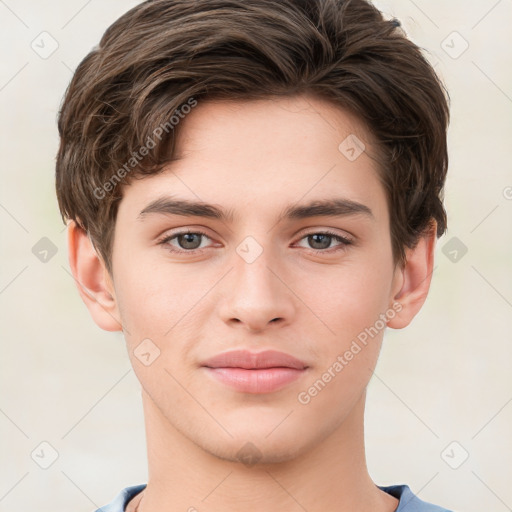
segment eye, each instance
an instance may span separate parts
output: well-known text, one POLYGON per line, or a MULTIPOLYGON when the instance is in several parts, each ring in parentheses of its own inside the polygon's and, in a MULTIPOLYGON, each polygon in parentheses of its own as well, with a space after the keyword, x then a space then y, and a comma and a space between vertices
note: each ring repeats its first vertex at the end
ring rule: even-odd
POLYGON ((185 252, 192 253, 205 247, 201 247, 204 238, 210 239, 206 234, 200 231, 191 231, 189 230, 180 232, 167 236, 158 242, 159 244, 167 246, 171 252, 185 252))
MULTIPOLYGON (((204 239, 212 240, 207 234, 201 231, 195 231, 187 230, 168 235, 157 243, 166 246, 166 249, 174 253, 187 253, 191 254, 199 252, 206 247, 203 243, 204 239)), ((305 235, 300 240, 306 240, 310 247, 305 247, 316 253, 331 253, 343 250, 349 245, 353 244, 353 241, 341 235, 327 231, 322 232, 316 232, 305 235), (338 242, 337 246, 331 247, 332 242, 338 242)))
POLYGON ((317 232, 308 234, 300 240, 306 240, 312 250, 316 252, 328 253, 343 250, 349 245, 353 244, 353 241, 338 234, 327 231, 325 232, 317 232), (334 241, 339 242, 339 245, 332 248, 330 244, 334 241))

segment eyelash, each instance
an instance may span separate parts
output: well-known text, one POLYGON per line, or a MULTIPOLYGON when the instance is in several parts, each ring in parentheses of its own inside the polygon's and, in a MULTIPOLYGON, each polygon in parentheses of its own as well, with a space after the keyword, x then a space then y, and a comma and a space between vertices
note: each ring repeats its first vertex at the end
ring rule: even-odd
MULTIPOLYGON (((347 246, 352 245, 354 241, 328 230, 325 231, 313 232, 303 235, 300 239, 301 240, 313 235, 326 235, 331 237, 340 242, 340 246, 328 249, 316 249, 308 248, 308 250, 316 254, 328 254, 337 253, 338 251, 345 250, 347 246)), ((191 231, 190 229, 186 231, 181 231, 165 237, 158 242, 159 245, 164 245, 169 244, 170 241, 182 235, 191 234, 195 234, 210 238, 207 234, 200 230, 191 231)), ((199 253, 207 248, 189 250, 183 249, 178 250, 173 248, 174 249, 167 249, 170 253, 193 254, 199 253)))

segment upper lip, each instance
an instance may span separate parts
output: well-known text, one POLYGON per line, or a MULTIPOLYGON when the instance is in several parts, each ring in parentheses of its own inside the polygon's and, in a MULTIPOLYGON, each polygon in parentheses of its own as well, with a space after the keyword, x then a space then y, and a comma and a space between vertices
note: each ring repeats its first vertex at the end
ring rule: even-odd
POLYGON ((205 361, 202 366, 213 368, 225 368, 262 369, 266 368, 287 367, 302 370, 308 367, 306 363, 286 353, 274 350, 267 350, 260 352, 252 352, 248 350, 233 350, 221 353, 205 361))

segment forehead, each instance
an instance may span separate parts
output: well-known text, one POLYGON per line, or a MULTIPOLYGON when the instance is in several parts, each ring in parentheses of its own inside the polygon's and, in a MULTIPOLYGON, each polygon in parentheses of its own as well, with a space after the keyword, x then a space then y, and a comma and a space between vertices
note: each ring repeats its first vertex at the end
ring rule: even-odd
MULTIPOLYGON (((283 151, 290 150, 289 158, 298 153, 305 157, 308 147, 313 157, 313 150, 321 145, 325 148, 328 144, 337 149, 341 141, 350 135, 355 135, 370 142, 370 135, 357 117, 331 102, 311 95, 302 94, 293 96, 273 97, 255 100, 212 100, 201 103, 186 116, 178 134, 176 157, 180 158, 209 144, 217 146, 220 150, 217 156, 249 158, 261 157, 276 149, 279 154, 274 156, 283 156, 283 151), (239 144, 232 144, 228 156, 224 150, 230 140, 239 144), (303 147, 302 142, 307 142, 309 146, 303 147)), ((214 147, 209 147, 210 153, 214 147)))
POLYGON ((208 101, 198 104, 181 122, 173 161, 162 173, 132 182, 123 192, 120 210, 131 209, 131 216, 138 214, 152 201, 167 194, 191 200, 223 205, 232 212, 259 212, 260 217, 272 213, 282 213, 283 208, 303 200, 308 202, 329 197, 343 197, 363 204, 372 203, 372 210, 382 217, 385 206, 384 192, 377 175, 377 164, 372 157, 374 150, 370 135, 356 117, 329 102, 313 97, 303 95, 299 96, 246 101, 208 101))

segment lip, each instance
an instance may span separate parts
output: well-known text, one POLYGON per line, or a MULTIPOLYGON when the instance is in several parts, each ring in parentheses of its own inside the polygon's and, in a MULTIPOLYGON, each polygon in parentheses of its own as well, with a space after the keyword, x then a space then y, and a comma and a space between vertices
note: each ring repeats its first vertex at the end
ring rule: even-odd
POLYGON ((308 367, 306 363, 290 355, 280 351, 270 350, 259 352, 253 352, 246 350, 234 350, 219 354, 205 361, 201 366, 215 379, 241 392, 257 394, 273 392, 283 388, 303 375, 308 367))

